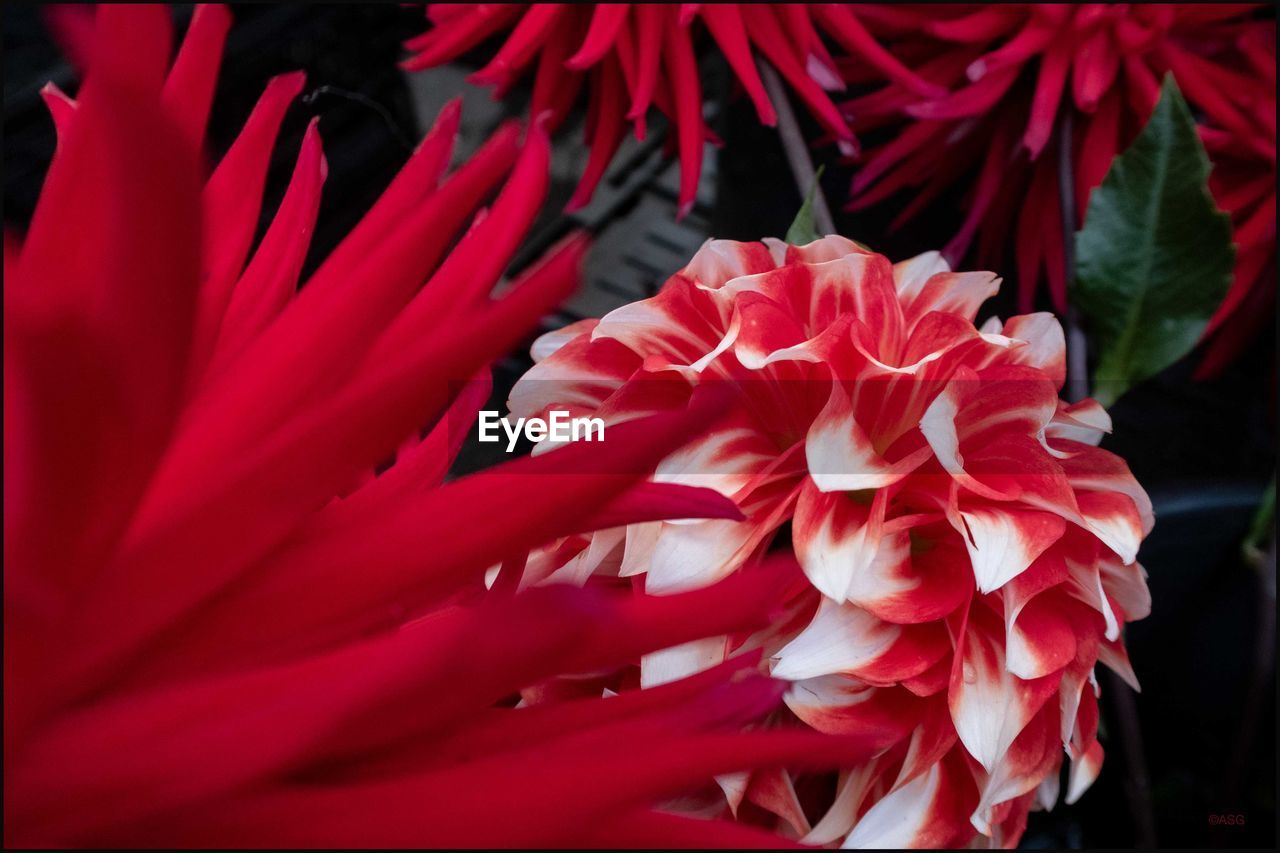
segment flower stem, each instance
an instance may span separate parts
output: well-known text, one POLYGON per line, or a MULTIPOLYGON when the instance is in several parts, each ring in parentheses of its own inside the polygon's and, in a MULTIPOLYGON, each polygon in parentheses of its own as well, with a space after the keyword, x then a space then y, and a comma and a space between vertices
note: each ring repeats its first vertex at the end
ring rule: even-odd
POLYGON ((757 59, 757 65, 765 88, 778 116, 778 132, 801 199, 805 199, 812 187, 814 223, 822 235, 836 234, 836 228, 824 194, 815 179, 815 170, 794 112, 779 77, 767 62, 757 59))

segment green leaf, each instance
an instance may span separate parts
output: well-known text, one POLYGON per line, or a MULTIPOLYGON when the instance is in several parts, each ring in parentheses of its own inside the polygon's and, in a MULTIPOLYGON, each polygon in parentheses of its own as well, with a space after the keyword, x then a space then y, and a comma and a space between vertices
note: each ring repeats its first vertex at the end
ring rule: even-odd
POLYGON ((818 233, 814 220, 813 206, 816 193, 825 166, 819 166, 803 203, 785 236, 785 241, 791 245, 805 245, 824 236, 818 233))
POLYGON ((1073 297, 1086 318, 1100 356, 1094 376, 1094 396, 1107 407, 1131 387, 1169 366, 1192 349, 1229 288, 1234 260, 1229 218, 1213 203, 1207 184, 1210 165, 1189 110, 1171 75, 1167 75, 1151 118, 1131 147, 1115 159, 1103 182, 1091 196, 1083 229, 1076 235, 1077 279, 1073 297))

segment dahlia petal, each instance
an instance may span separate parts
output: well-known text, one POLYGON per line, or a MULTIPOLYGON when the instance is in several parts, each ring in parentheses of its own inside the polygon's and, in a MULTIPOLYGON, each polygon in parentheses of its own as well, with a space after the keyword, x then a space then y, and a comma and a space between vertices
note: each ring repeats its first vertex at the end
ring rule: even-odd
POLYGON ((578 51, 564 63, 570 70, 581 71, 600 61, 611 48, 619 30, 626 20, 629 9, 627 4, 611 4, 606 3, 595 5, 588 31, 578 51))
POLYGON ((1137 621, 1150 615, 1152 602, 1150 591, 1146 582, 1146 572, 1138 562, 1128 564, 1104 558, 1100 561, 1100 575, 1104 591, 1109 600, 1114 601, 1122 610, 1126 621, 1137 621))
POLYGON ((675 363, 689 364, 715 347, 722 337, 720 331, 711 327, 702 316, 692 298, 691 285, 679 283, 672 287, 666 287, 654 297, 625 305, 608 313, 592 333, 592 340, 614 339, 641 356, 660 355, 679 359, 675 363))
POLYGON ((1071 58, 1069 44, 1060 44, 1046 51, 1041 63, 1027 128, 1022 142, 1030 152, 1032 160, 1036 159, 1048 142, 1054 127, 1059 103, 1066 80, 1071 58))
POLYGON ((1045 428, 1046 437, 1057 441, 1066 440, 1096 447, 1103 437, 1111 432, 1112 423, 1109 414, 1096 400, 1086 399, 1074 404, 1061 403, 1053 421, 1045 428))
POLYGON ((876 41, 858 20, 852 8, 835 4, 822 4, 813 6, 813 14, 817 16, 823 27, 843 48, 883 73, 886 77, 912 92, 923 97, 935 98, 945 94, 945 89, 922 78, 906 67, 876 41))
POLYGON ((801 841, 811 845, 826 845, 841 839, 848 834, 856 819, 856 815, 871 786, 875 781, 881 760, 877 758, 854 768, 841 771, 833 803, 820 820, 801 841))
POLYGON ((508 411, 519 417, 540 416, 551 408, 591 410, 598 408, 617 391, 641 367, 638 356, 614 340, 592 341, 591 337, 597 321, 591 321, 591 326, 534 365, 514 386, 507 401, 508 411))
POLYGON ((710 820, 652 811, 636 810, 617 815, 610 815, 607 820, 608 829, 586 834, 584 841, 587 847, 606 847, 617 843, 619 838, 625 838, 641 847, 656 848, 668 847, 750 849, 776 849, 780 842, 777 834, 728 820, 710 820))
POLYGON ((462 446, 479 410, 491 393, 493 384, 490 371, 486 369, 463 385, 441 418, 424 438, 398 452, 394 463, 374 480, 342 500, 331 503, 317 516, 317 524, 334 523, 326 515, 386 511, 394 501, 403 500, 412 492, 439 486, 462 446))
MULTIPOLYGON (((1112 453, 1066 439, 1056 439, 1056 446, 1070 454, 1058 461, 1074 489, 1095 491, 1099 493, 1113 492, 1126 496, 1136 509, 1142 535, 1149 533, 1154 524, 1154 514, 1150 498, 1134 477, 1127 465, 1121 458, 1112 453)), ((1128 517, 1128 507, 1121 505, 1120 510, 1122 517, 1128 517)))
MULTIPOLYGON (((321 267, 339 268, 350 272, 433 193, 453 154, 453 147, 461 122, 461 98, 454 98, 442 107, 429 131, 369 211, 335 249, 321 267)), ((473 156, 472 161, 494 158, 493 171, 504 171, 512 158, 516 126, 497 131, 488 144, 473 156)), ((464 189, 467 167, 463 166, 450 180, 459 182, 456 190, 464 189)), ((489 184, 465 188, 473 192, 476 199, 488 194, 489 184)), ((461 197, 453 200, 460 205, 474 203, 461 197)), ((473 167, 471 172, 488 174, 487 170, 473 167)), ((326 287, 338 287, 331 282, 326 287)))
POLYGON ((627 526, 623 560, 619 570, 619 577, 629 577, 646 572, 651 564, 653 550, 664 526, 658 521, 627 526))
POLYGON ((949 265, 940 252, 929 251, 893 265, 894 284, 900 301, 909 304, 915 301, 928 281, 935 275, 952 271, 949 265))
POLYGON ((502 4, 490 4, 475 9, 473 14, 461 14, 439 22, 435 28, 407 42, 406 47, 418 53, 401 64, 405 70, 413 71, 431 67, 449 61, 467 51, 504 27, 522 12, 522 7, 502 4))
POLYGON ((1076 654, 1076 641, 1072 623, 1056 607, 1056 598, 1051 595, 1038 595, 1012 614, 1006 596, 1006 665, 1011 673, 1025 680, 1031 680, 1059 671, 1073 660, 1076 654))
POLYGON ((1134 563, 1144 533, 1144 526, 1139 510, 1132 499, 1125 494, 1114 492, 1077 491, 1076 498, 1086 527, 1092 532, 1127 564, 1134 563))
MULTIPOLYGON (((1017 78, 1020 69, 1016 67, 1007 67, 986 74, 979 80, 938 100, 923 102, 906 107, 905 111, 914 118, 926 120, 961 119, 971 117, 988 111, 1004 96, 1017 78)), ((930 132, 938 132, 933 127, 930 132)))
POLYGON ((667 20, 663 51, 668 60, 670 76, 667 82, 670 87, 679 154, 680 186, 677 210, 677 221, 687 215, 695 203, 701 171, 705 127, 702 116, 702 97, 697 64, 688 30, 671 20, 667 20))
POLYGON ((77 110, 77 103, 51 82, 47 82, 40 90, 40 94, 48 109, 55 126, 55 131, 59 141, 63 140, 67 135, 77 110))
MULTIPOLYGON (((92 20, 93 42, 88 73, 113 78, 111 83, 126 88, 133 88, 149 97, 160 93, 172 53, 172 27, 167 10, 157 6, 152 8, 124 9, 94 9, 91 16, 79 13, 82 34, 87 34, 86 21, 92 20)), ((72 8, 65 11, 69 15, 76 15, 77 11, 72 8)))
POLYGON ((637 484, 590 515, 590 520, 584 529, 602 529, 662 520, 722 519, 732 521, 743 521, 745 517, 733 501, 715 489, 696 487, 669 482, 656 481, 637 484))
POLYGON ((1140 684, 1122 640, 1108 640, 1100 643, 1099 648, 1098 660, 1114 672, 1132 689, 1136 692, 1141 692, 1140 684))
POLYGON ((1122 143, 1119 137, 1122 105, 1122 92, 1114 91, 1103 96, 1085 130, 1085 135, 1078 154, 1076 188, 1076 200, 1077 210, 1087 210, 1091 191, 1101 184, 1112 161, 1122 147, 1122 143))
POLYGON ((949 645, 939 625, 901 626, 881 621, 862 609, 850 604, 839 604, 824 598, 810 624, 777 654, 772 673, 775 677, 794 681, 840 673, 856 676, 874 684, 889 684, 923 672, 941 658, 949 645))
POLYGON ((843 314, 848 313, 874 331, 878 348, 875 354, 884 359, 897 352, 902 343, 904 324, 903 312, 894 290, 892 268, 885 257, 860 251, 824 262, 810 262, 811 288, 809 324, 811 328, 826 328, 843 314))
POLYGON ((1066 529, 1066 520, 1052 513, 986 505, 976 505, 958 512, 963 524, 956 528, 965 538, 979 592, 984 594, 995 591, 1023 572, 1046 550, 1061 538, 1066 529))
POLYGON ((600 321, 596 318, 586 318, 545 333, 537 338, 530 347, 530 354, 535 363, 539 362, 556 353, 568 343, 582 335, 590 333, 600 321))
POLYGON ((867 434, 855 420, 850 395, 840 382, 833 382, 828 402, 809 430, 805 442, 805 451, 811 478, 821 492, 850 491, 885 487, 899 481, 922 463, 928 452, 928 448, 913 453, 894 463, 889 463, 875 450, 867 434))
POLYGON ((925 704, 919 720, 912 733, 907 752, 903 759, 900 771, 893 783, 895 789, 909 783, 938 764, 957 742, 957 735, 945 701, 931 700, 925 704))
POLYGON ((750 766, 815 766, 858 761, 871 752, 860 740, 824 738, 806 733, 780 732, 731 734, 705 733, 664 738, 661 748, 638 752, 633 744, 644 727, 594 731, 522 757, 541 766, 540 785, 530 787, 509 782, 496 791, 492 780, 511 778, 501 770, 512 758, 507 755, 479 758, 454 767, 396 779, 333 786, 275 787, 251 797, 239 796, 227 802, 214 823, 204 813, 177 812, 163 828, 163 837, 212 839, 221 846, 241 846, 250 838, 265 838, 271 845, 310 846, 327 843, 359 844, 359 837, 374 846, 411 846, 414 839, 429 837, 448 847, 474 844, 479 836, 488 846, 552 846, 556 838, 597 838, 582 827, 605 822, 610 814, 672 796, 710 776, 750 766), (633 768, 625 785, 584 785, 600 762, 625 764, 633 768), (445 799, 452 807, 445 813, 427 813, 412 804, 445 799), (506 821, 491 820, 494 798, 512 803, 506 821), (568 817, 559 806, 572 799, 575 813, 568 817))
POLYGON ((720 636, 704 638, 647 654, 640 660, 641 686, 646 689, 676 681, 707 670, 723 662, 728 654, 727 637, 720 636))
POLYGON ((566 212, 580 209, 590 202, 596 188, 621 143, 625 130, 621 101, 618 95, 624 90, 620 69, 615 59, 609 57, 602 64, 591 92, 594 104, 593 117, 594 121, 587 166, 572 197, 566 205, 566 212))
POLYGON ((636 7, 637 29, 635 42, 637 53, 637 60, 635 80, 632 90, 632 102, 626 118, 634 121, 642 119, 653 99, 657 83, 660 57, 663 51, 663 26, 666 10, 654 5, 642 4, 636 7))
POLYGON ((735 4, 699 4, 698 14, 703 21, 752 101, 762 124, 769 126, 776 126, 777 116, 757 71, 740 12, 735 4))
MULTIPOLYGON (((811 479, 806 479, 801 489, 793 521, 793 536, 797 557, 811 583, 828 598, 837 603, 847 601, 860 576, 870 571, 882 544, 881 534, 884 518, 887 490, 878 490, 873 501, 866 503, 839 493, 821 491, 811 479)), ((911 587, 909 582, 889 594, 911 587)))
POLYGON ((512 79, 528 62, 553 29, 564 8, 562 4, 548 3, 533 4, 525 10, 512 32, 497 53, 485 67, 474 73, 468 78, 470 82, 501 85, 512 79))
POLYGON ((306 131, 294 172, 281 205, 253 257, 233 290, 218 335, 210 370, 216 372, 220 364, 232 359, 278 315, 295 292, 318 212, 321 188, 328 173, 317 128, 318 119, 313 119, 306 131))
POLYGON ((1018 736, 1058 687, 1057 680, 1051 676, 1030 680, 1019 679, 1007 669, 1003 647, 1003 630, 980 618, 979 609, 975 607, 963 637, 949 691, 949 705, 959 738, 967 750, 988 772, 992 772, 1018 736))
POLYGON ((268 85, 236 140, 210 176, 204 191, 205 244, 202 248, 203 264, 193 344, 193 372, 203 370, 210 356, 235 284, 241 273, 251 245, 258 220, 267 169, 278 132, 286 111, 305 83, 305 77, 300 71, 274 78, 268 85))
MULTIPOLYGON (((598 529, 592 535, 588 546, 565 565, 547 575, 545 579, 545 583, 564 583, 582 587, 593 574, 603 571, 607 560, 611 565, 620 562, 622 546, 625 540, 625 526, 598 529)), ((527 566, 524 578, 528 577, 527 566)), ((521 588, 525 585, 522 577, 521 588)))
POLYGON ((763 244, 753 242, 747 243, 728 240, 707 239, 679 274, 696 284, 708 288, 714 288, 741 276, 755 275, 774 269, 778 264, 763 244))
POLYGON ((12 377, 26 388, 25 416, 30 425, 32 470, 39 470, 20 520, 6 518, 6 528, 20 540, 5 550, 53 585, 99 564, 132 512, 174 423, 189 346, 193 288, 174 288, 173 281, 194 282, 199 261, 198 156, 162 117, 156 97, 113 83, 114 51, 164 49, 165 39, 139 47, 134 39, 150 37, 155 10, 115 9, 107 16, 121 41, 101 49, 97 62, 107 70, 85 81, 73 123, 49 171, 16 265, 5 263, 6 382, 12 377), (76 234, 76 251, 67 251, 66 234, 76 234))
POLYGON ((903 304, 903 312, 909 329, 928 312, 937 311, 959 316, 971 322, 976 318, 980 306, 998 291, 1002 280, 991 272, 967 272, 961 273, 941 272, 929 277, 909 301, 903 297, 908 296, 900 287, 898 295, 903 304))
POLYGON ((777 448, 762 432, 749 413, 735 406, 724 418, 716 431, 685 445, 658 464, 653 480, 659 483, 676 483, 713 489, 728 497, 734 496, 756 475, 776 458, 777 448))
POLYGON ((682 590, 704 586, 726 576, 740 566, 754 548, 771 531, 753 519, 744 521, 720 520, 700 521, 688 524, 664 524, 655 542, 647 570, 645 590, 651 594, 663 595, 682 590))
POLYGON ((970 476, 964 487, 984 496, 994 495, 994 500, 1015 500, 1032 507, 1056 514, 1078 524, 1083 523, 1074 491, 1060 463, 1036 438, 1012 432, 1001 433, 1001 440, 966 454, 966 466, 970 476))
POLYGON ((161 98, 166 114, 170 115, 193 146, 198 150, 203 147, 209 114, 227 33, 232 22, 228 8, 218 4, 200 4, 193 12, 189 28, 165 81, 161 98))
POLYGON ((1003 327, 1003 334, 1015 340, 1024 342, 1028 345, 1011 350, 1011 361, 1037 368, 1045 372, 1056 388, 1061 388, 1065 380, 1065 338, 1061 325, 1055 316, 1047 312, 1012 316, 1003 327))
POLYGON ((1104 638, 1113 641, 1120 637, 1120 621, 1107 596, 1097 560, 1084 563, 1068 558, 1067 563, 1070 573, 1069 583, 1067 588, 1070 593, 1096 611, 1103 617, 1105 628, 1104 638))
POLYGON ((733 351, 740 364, 749 369, 762 369, 777 360, 773 357, 781 352, 806 343, 803 329, 782 306, 767 297, 752 293, 745 293, 735 300, 735 315, 731 325, 734 331, 732 343, 733 351))
POLYGON ((746 796, 751 803, 775 815, 788 824, 792 833, 796 836, 802 836, 810 831, 810 824, 797 795, 789 772, 783 769, 772 768, 752 772, 746 796))
MULTIPOLYGON (((530 227, 547 192, 550 151, 548 136, 539 122, 528 130, 523 148, 507 181, 483 220, 467 233, 417 294, 392 322, 375 343, 368 357, 375 360, 408 343, 432 317, 455 316, 472 303, 484 303, 530 227)), ((583 240, 571 236, 568 243, 558 246, 552 257, 567 245, 584 252, 583 240)))
POLYGON ((838 139, 850 143, 854 143, 854 136, 839 111, 794 55, 792 49, 786 44, 781 25, 773 9, 768 6, 742 6, 742 13, 750 39, 768 61, 795 90, 824 128, 838 139))
POLYGON ((953 18, 931 21, 926 25, 929 32, 941 39, 957 42, 986 42, 1006 32, 1013 21, 1020 17, 1020 10, 1008 7, 988 7, 953 18))
MULTIPOLYGON (((205 656, 265 655, 267 649, 315 648, 380 627, 395 615, 388 603, 431 602, 434 590, 493 564, 518 548, 527 548, 575 532, 590 521, 586 511, 567 516, 560 508, 572 504, 589 509, 639 478, 668 448, 690 435, 696 423, 711 413, 700 406, 691 416, 679 413, 615 427, 607 445, 575 442, 549 455, 519 459, 488 472, 467 477, 410 498, 374 522, 330 528, 281 550, 272 561, 273 571, 241 584, 234 593, 189 622, 191 643, 205 642, 233 625, 236 641, 202 649, 173 640, 164 653, 172 658, 180 648, 190 667, 205 656), (262 615, 283 592, 304 583, 323 583, 344 593, 304 601, 266 621, 262 615), (499 541, 465 522, 481 499, 495 512, 509 514, 507 534, 499 541), (551 505, 528 496, 543 493, 553 472, 562 503, 551 505), (626 474, 589 473, 602 463, 626 474), (421 554, 426 562, 403 559, 405 554, 421 554), (348 567, 358 563, 362 572, 354 577, 348 567), (202 625, 222 626, 216 632, 202 625), (438 571, 423 571, 428 564, 438 571)), ((148 602, 147 618, 160 618, 158 603, 172 607, 195 592, 189 584, 171 584, 170 600, 148 602)), ((223 579, 210 571, 198 579, 205 585, 223 579)), ((224 575, 234 564, 221 563, 224 575)), ((139 612, 138 628, 146 628, 139 612)))
POLYGON ((1086 754, 1078 759, 1072 761, 1069 773, 1068 789, 1065 799, 1066 805, 1074 805, 1087 790, 1100 773, 1104 755, 1104 751, 1100 743, 1095 741, 1089 748, 1086 754))
POLYGON ((569 57, 576 31, 568 27, 559 27, 549 34, 539 54, 529 110, 531 116, 543 123, 549 133, 553 133, 559 128, 570 111, 581 87, 584 75, 565 69, 565 61, 569 57))
MULTIPOLYGON (((435 653, 440 642, 456 638, 491 660, 484 673, 425 713, 413 714, 413 726, 419 730, 511 690, 511 683, 530 678, 566 653, 587 663, 690 632, 675 618, 706 593, 689 600, 629 601, 581 599, 576 590, 539 590, 537 595, 496 604, 487 609, 447 611, 430 621, 303 662, 153 691, 90 710, 80 725, 66 725, 40 740, 25 776, 24 809, 38 824, 44 798, 50 794, 83 798, 86 807, 75 812, 76 822, 122 822, 147 810, 162 810, 232 786, 238 781, 296 760, 309 745, 322 742, 340 724, 357 721, 377 703, 391 697, 420 695, 424 679, 446 678, 459 663, 435 653), (480 642, 498 624, 516 625, 533 641, 509 659, 501 648, 480 642), (602 632, 611 622, 630 627, 632 639, 619 646, 593 645, 583 656, 573 641, 602 632), (92 761, 78 762, 72 778, 60 766, 40 759, 83 750, 81 740, 87 736, 100 744, 92 761), (168 731, 163 756, 143 746, 158 729, 168 731), (290 712, 263 713, 271 706, 291 708, 290 712), (105 743, 99 734, 103 727, 114 735, 105 743), (347 684, 348 690, 331 690, 335 681, 347 684), (677 631, 654 632, 654 628, 666 624, 677 631), (210 728, 208 714, 215 715, 220 725, 210 728), (203 708, 203 714, 192 716, 191 707, 203 708), (199 765, 201 773, 181 771, 199 765), (304 712, 295 708, 302 696, 304 712)), ((756 592, 741 601, 757 609, 768 601, 756 592)), ((60 826, 59 831, 75 838, 76 824, 60 826)), ((373 737, 392 737, 384 728, 373 737)))
POLYGON ((789 709, 812 728, 828 734, 867 734, 887 748, 910 735, 919 713, 919 700, 905 692, 894 688, 875 687, 841 675, 828 675, 795 681, 783 698, 789 709))
POLYGON ((972 573, 967 555, 952 536, 943 541, 930 542, 927 531, 917 538, 918 522, 899 527, 911 518, 898 517, 885 525, 888 532, 874 560, 863 575, 855 578, 848 594, 849 600, 884 620, 900 624, 915 624, 943 618, 961 605, 973 588, 972 573))
POLYGON ((946 847, 957 834, 957 826, 963 823, 963 817, 957 814, 961 807, 960 781, 946 763, 938 763, 912 781, 881 798, 859 819, 842 845, 846 849, 876 849, 946 847))
POLYGON ((982 786, 980 800, 970 819, 975 829, 986 835, 992 835, 999 805, 1036 789, 1052 767, 1059 763, 1061 755, 1057 740, 1057 705, 1049 703, 1037 713, 1032 721, 1015 739, 982 786))
POLYGON ((1043 375, 1005 372, 996 375, 1009 378, 984 384, 979 374, 962 366, 922 414, 919 428, 942 467, 966 490, 991 500, 1009 500, 1029 492, 1040 492, 1045 503, 1056 497, 1075 509, 1064 473, 1053 467, 1052 458, 1031 436, 1038 435, 1056 411, 1056 396, 1043 375), (998 446, 973 440, 984 433, 999 438, 998 446), (974 452, 962 454, 961 443, 978 447, 974 452))
POLYGON ((984 55, 970 65, 965 71, 970 80, 977 80, 999 69, 1019 66, 1049 46, 1053 42, 1054 30, 1039 19, 1041 15, 1033 14, 1026 17, 1025 22, 1010 39, 997 49, 984 55))

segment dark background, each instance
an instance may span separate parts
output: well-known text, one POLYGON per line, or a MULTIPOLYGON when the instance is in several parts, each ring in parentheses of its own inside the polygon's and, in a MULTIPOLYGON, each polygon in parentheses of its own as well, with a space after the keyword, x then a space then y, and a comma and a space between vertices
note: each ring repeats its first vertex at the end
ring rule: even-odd
MULTIPOLYGON (((1161 847, 1275 847, 1275 559, 1268 574, 1243 560, 1240 547, 1265 485, 1275 470, 1276 395, 1275 330, 1272 326, 1223 377, 1207 382, 1191 382, 1196 354, 1128 394, 1112 409, 1116 432, 1103 444, 1123 456, 1156 502, 1157 526, 1141 551, 1154 601, 1153 616, 1128 628, 1128 646, 1144 691, 1136 699, 1140 762, 1125 754, 1113 682, 1104 683, 1103 742, 1108 754, 1103 774, 1079 804, 1032 816, 1023 847, 1133 846, 1151 838, 1161 847)), ((308 71, 307 96, 293 108, 281 134, 263 211, 263 227, 282 193, 308 118, 317 114, 330 168, 309 265, 314 265, 365 212, 444 101, 461 93, 466 101, 460 156, 470 151, 501 118, 521 114, 528 92, 516 92, 500 105, 461 81, 493 48, 484 45, 458 65, 407 76, 398 69, 402 41, 426 28, 420 9, 394 5, 310 6, 237 6, 210 126, 211 152, 218 156, 234 137, 269 76, 298 68, 308 71)), ((709 121, 727 146, 708 155, 697 206, 686 220, 675 224, 676 169, 662 157, 660 123, 648 144, 626 143, 590 206, 572 218, 560 214, 585 160, 577 115, 557 137, 551 199, 513 271, 573 226, 595 232, 583 289, 544 324, 550 328, 649 295, 711 235, 744 240, 784 234, 801 201, 775 131, 758 125, 750 104, 736 95, 718 56, 702 58, 709 121)), ((32 212, 55 138, 37 90, 49 79, 73 94, 76 78, 51 41, 36 7, 9 2, 2 9, 4 60, 4 227, 21 232, 32 212)), ((886 234, 892 204, 853 216, 839 212, 854 167, 837 163, 834 150, 818 148, 814 160, 828 164, 823 183, 841 232, 899 259, 944 244, 959 222, 959 208, 943 199, 902 233, 886 234)), ((529 363, 522 347, 495 370, 495 408, 529 363)), ((1004 293, 983 313, 1012 314, 1013 266, 1006 264, 1004 293)), ((466 450, 458 470, 472 470, 494 461, 476 445, 466 450)), ((800 109, 810 139, 819 134, 800 109)), ((185 23, 190 8, 177 7, 176 16, 185 23)))

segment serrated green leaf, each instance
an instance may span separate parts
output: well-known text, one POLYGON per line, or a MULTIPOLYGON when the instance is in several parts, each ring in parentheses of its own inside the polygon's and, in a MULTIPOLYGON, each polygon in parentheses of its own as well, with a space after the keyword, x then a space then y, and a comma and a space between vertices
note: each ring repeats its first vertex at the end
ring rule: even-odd
POLYGON ((1161 95, 1149 121, 1132 146, 1114 160, 1101 186, 1092 193, 1083 229, 1076 236, 1077 280, 1073 297, 1086 318, 1100 355, 1094 377, 1094 396, 1107 407, 1132 386, 1166 368, 1191 350, 1229 288, 1234 260, 1229 218, 1213 202, 1207 183, 1210 165, 1187 105, 1170 74, 1164 79, 1161 95))
POLYGON ((814 201, 818 186, 825 166, 819 166, 803 203, 785 236, 786 242, 791 245, 805 245, 824 236, 819 234, 814 219, 814 201))

